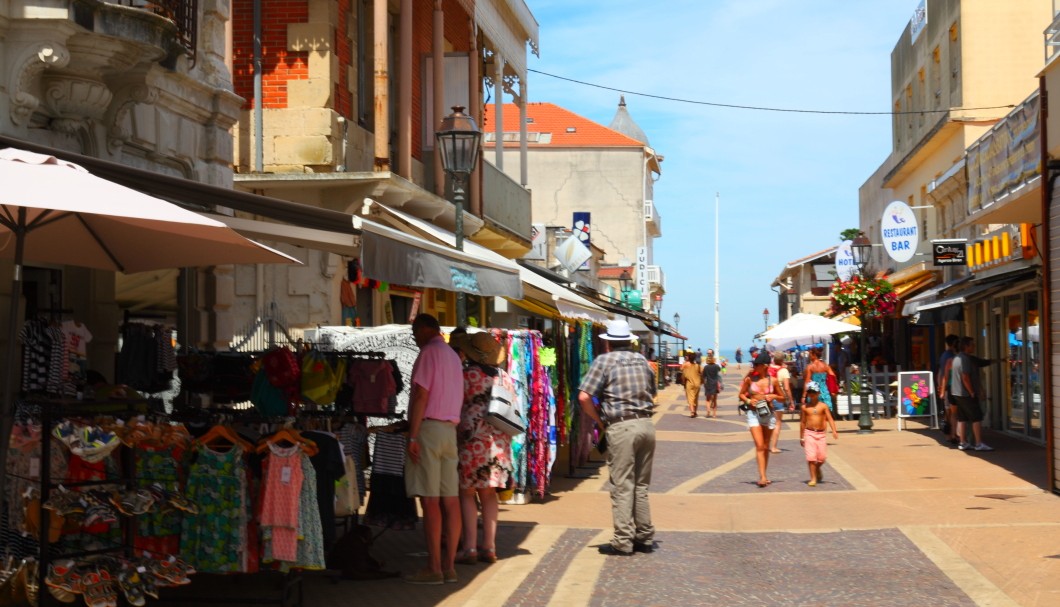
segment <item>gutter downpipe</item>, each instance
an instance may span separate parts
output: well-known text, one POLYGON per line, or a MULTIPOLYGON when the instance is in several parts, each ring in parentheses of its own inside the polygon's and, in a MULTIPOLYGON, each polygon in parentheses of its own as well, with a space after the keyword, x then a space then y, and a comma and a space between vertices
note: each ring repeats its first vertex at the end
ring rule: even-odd
MULTIPOLYGON (((1042 216, 1042 241, 1049 243, 1051 229, 1050 214, 1050 205, 1056 178, 1060 176, 1060 170, 1050 175, 1047 128, 1048 108, 1048 92, 1045 77, 1039 77, 1040 103, 1039 115, 1040 133, 1040 163, 1045 182, 1042 192, 1041 210, 1042 216)), ((1050 247, 1047 245, 1040 248, 1045 275, 1041 292, 1043 322, 1038 323, 1046 329, 1040 331, 1040 339, 1045 367, 1039 377, 1053 378, 1052 360, 1053 356, 1051 334, 1052 320, 1050 291, 1052 278, 1050 247)), ((1052 380, 1041 382, 1043 391, 1042 402, 1048 410, 1041 413, 1041 419, 1051 421, 1045 425, 1045 436, 1049 490, 1054 493, 1058 493, 1056 484, 1057 478, 1053 425, 1052 380)))
POLYGON ((264 173, 263 164, 264 160, 263 147, 264 136, 263 131, 263 102, 262 57, 262 0, 254 0, 253 5, 253 75, 254 98, 255 164, 254 170, 259 173, 264 173))

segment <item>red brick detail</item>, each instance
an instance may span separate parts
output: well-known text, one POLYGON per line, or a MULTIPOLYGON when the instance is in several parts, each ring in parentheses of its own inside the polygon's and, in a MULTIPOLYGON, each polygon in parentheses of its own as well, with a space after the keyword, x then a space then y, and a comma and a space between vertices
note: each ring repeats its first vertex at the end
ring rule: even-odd
MULTIPOLYGON (((261 107, 269 109, 287 109, 287 82, 294 80, 305 80, 309 78, 308 51, 287 51, 287 24, 292 23, 304 23, 308 21, 308 4, 306 0, 260 0, 262 15, 262 94, 261 107)), ((253 0, 233 0, 232 7, 233 39, 233 82, 236 93, 247 100, 245 109, 253 109, 257 103, 253 96, 253 0)))
POLYGON ((339 68, 333 96, 334 101, 333 106, 335 110, 339 115, 349 119, 353 119, 353 104, 348 81, 349 68, 354 60, 351 40, 347 35, 348 25, 352 8, 352 0, 337 0, 338 10, 338 20, 334 29, 334 33, 336 40, 334 46, 338 61, 339 68))
MULTIPOLYGON (((423 159, 422 132, 425 111, 428 117, 433 108, 425 108, 426 77, 425 68, 425 58, 433 53, 433 26, 434 2, 414 2, 413 25, 412 104, 411 111, 413 140, 412 145, 412 156, 419 160, 423 159)), ((469 17, 457 0, 443 0, 443 11, 445 15, 444 36, 447 42, 446 47, 448 52, 468 52, 470 47, 469 36, 470 28, 469 17)))

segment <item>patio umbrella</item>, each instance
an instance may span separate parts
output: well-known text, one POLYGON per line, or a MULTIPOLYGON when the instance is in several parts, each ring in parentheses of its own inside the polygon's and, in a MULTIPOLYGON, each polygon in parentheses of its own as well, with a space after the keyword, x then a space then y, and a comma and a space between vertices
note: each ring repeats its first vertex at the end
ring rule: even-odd
POLYGON ((830 342, 834 334, 861 331, 860 327, 814 314, 798 313, 761 334, 760 337, 767 340, 777 349, 785 349, 799 345, 806 345, 823 342, 830 342))
POLYGON ((164 268, 250 263, 300 263, 286 255, 244 238, 223 224, 159 199, 94 176, 78 165, 47 156, 13 148, 0 151, 0 256, 15 260, 9 320, 5 380, 0 413, 0 500, 4 494, 4 474, 13 413, 13 387, 18 317, 17 299, 21 292, 23 262, 69 265, 129 273, 164 268))

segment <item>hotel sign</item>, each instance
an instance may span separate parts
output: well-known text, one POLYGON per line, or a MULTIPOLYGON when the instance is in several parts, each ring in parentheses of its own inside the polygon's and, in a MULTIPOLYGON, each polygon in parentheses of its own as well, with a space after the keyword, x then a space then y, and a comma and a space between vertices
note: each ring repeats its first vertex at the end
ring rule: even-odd
POLYGON ((933 262, 934 266, 967 265, 967 241, 964 239, 942 239, 932 241, 932 248, 933 262))

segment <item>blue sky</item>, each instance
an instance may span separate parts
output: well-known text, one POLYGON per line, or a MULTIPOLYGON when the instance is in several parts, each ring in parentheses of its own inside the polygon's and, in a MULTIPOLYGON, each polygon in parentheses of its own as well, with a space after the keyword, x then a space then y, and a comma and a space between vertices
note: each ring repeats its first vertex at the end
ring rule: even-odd
MULTIPOLYGON (((656 261, 666 272, 667 290, 662 311, 667 322, 679 311, 681 330, 695 347, 710 348, 714 338, 715 192, 719 193, 721 349, 747 348, 763 326, 762 310, 768 307, 772 323, 776 322, 776 294, 768 287, 786 263, 838 243, 841 230, 857 226, 858 189, 890 153, 890 116, 828 115, 755 111, 681 103, 626 94, 627 108, 648 137, 653 148, 665 157, 661 179, 655 185, 655 204, 662 217, 663 236, 655 241, 656 261)), ((614 88, 670 97, 727 104, 815 110, 885 112, 890 108, 890 54, 919 1, 915 0, 661 0, 526 0, 540 26, 540 58, 531 55, 528 68, 614 88)), ((554 103, 607 126, 615 112, 620 94, 532 73, 528 77, 529 101, 554 103)))

